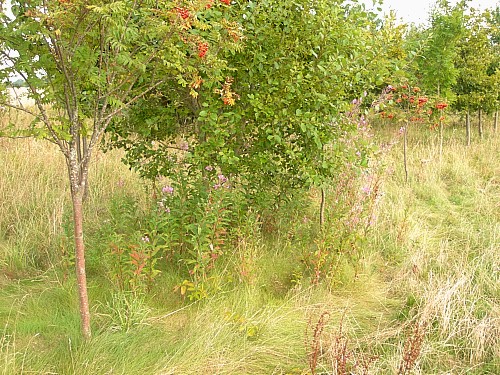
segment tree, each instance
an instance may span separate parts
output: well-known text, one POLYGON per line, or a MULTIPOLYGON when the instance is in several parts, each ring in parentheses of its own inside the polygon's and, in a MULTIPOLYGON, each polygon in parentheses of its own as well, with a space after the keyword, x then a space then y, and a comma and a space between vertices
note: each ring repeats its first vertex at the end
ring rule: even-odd
MULTIPOLYGON (((498 101, 498 73, 495 73, 497 69, 492 69, 497 58, 491 43, 490 32, 490 26, 487 22, 489 12, 480 14, 472 10, 466 21, 467 30, 459 44, 459 53, 456 61, 456 65, 459 70, 459 75, 453 90, 457 93, 456 109, 467 111, 467 118, 472 110, 478 111, 479 118, 478 125, 478 132, 480 137, 483 137, 482 118, 482 112, 491 112, 498 101)), ((470 129, 467 143, 469 144, 470 129)), ((468 124, 470 120, 466 120, 468 124)))
POLYGON ((493 97, 494 117, 494 131, 496 134, 498 127, 498 111, 500 104, 500 7, 496 7, 496 9, 492 9, 488 17, 488 22, 490 34, 490 39, 493 51, 493 59, 488 70, 488 75, 493 79, 493 90, 497 95, 493 97))
POLYGON ((457 78, 459 70, 455 67, 454 62, 457 55, 457 44, 464 32, 464 12, 466 8, 466 1, 462 1, 453 7, 451 7, 448 1, 440 0, 431 12, 430 16, 431 26, 422 33, 425 40, 425 46, 421 53, 417 59, 418 69, 417 74, 423 89, 430 95, 437 95, 445 98, 450 99, 453 94, 451 89, 457 78))
MULTIPOLYGON (((452 88, 456 81, 459 71, 455 64, 457 53, 457 45, 461 37, 464 33, 464 13, 466 6, 466 1, 462 1, 453 7, 451 7, 448 1, 440 0, 431 12, 431 26, 422 33, 425 39, 425 46, 422 52, 418 57, 416 61, 418 66, 417 73, 418 78, 424 90, 429 94, 444 98, 448 101, 454 98, 452 88)), ((443 121, 439 121, 440 136, 439 155, 442 156, 443 142, 443 121)))
MULTIPOLYGON (((218 73, 224 70, 225 64, 209 47, 203 36, 209 30, 221 30, 219 21, 228 2, 214 3, 210 0, 193 1, 181 8, 176 1, 96 1, 70 0, 48 1, 37 0, 29 2, 12 1, 12 18, 3 9, 0 15, 0 64, 5 66, 0 75, 0 80, 5 87, 10 76, 21 77, 26 83, 31 98, 35 100, 35 108, 28 108, 19 103, 3 100, 2 105, 31 114, 34 119, 29 129, 16 129, 12 126, 2 130, 2 134, 40 137, 56 144, 64 156, 67 165, 73 211, 77 278, 82 332, 85 339, 91 336, 90 318, 85 267, 85 251, 83 235, 83 205, 88 186, 88 169, 94 152, 109 125, 143 97, 166 82, 191 86, 200 68, 218 73), (210 11, 213 17, 205 16, 210 11)), ((235 41, 226 43, 230 47, 237 45, 235 41)))
MULTIPOLYGON (((212 80, 202 71, 193 86, 175 87, 167 81, 127 111, 127 116, 113 123, 109 129, 114 146, 124 147, 129 164, 154 183, 166 176, 181 203, 169 195, 166 200, 158 188, 160 220, 164 224, 160 234, 169 245, 168 251, 189 266, 189 276, 194 286, 205 277, 206 261, 218 259, 217 249, 204 223, 211 220, 209 207, 213 207, 213 197, 220 194, 221 181, 229 180, 227 192, 234 192, 232 204, 222 208, 224 218, 217 222, 227 234, 236 221, 227 220, 226 214, 246 210, 249 206, 262 217, 277 207, 282 201, 302 195, 312 186, 322 189, 346 167, 358 171, 358 167, 368 165, 370 143, 356 142, 352 139, 366 130, 366 122, 347 119, 346 113, 352 110, 352 102, 364 97, 364 92, 384 85, 390 70, 399 62, 401 30, 392 23, 384 24, 358 4, 346 4, 342 1, 290 1, 265 0, 240 2, 231 6, 231 17, 241 20, 245 48, 225 56, 230 70, 222 83, 212 80), (220 181, 209 180, 216 175, 220 176, 220 181), (193 88, 197 95, 190 95, 193 88)), ((227 27, 227 39, 238 37, 237 29, 227 27)), ((320 224, 324 217, 320 209, 320 224)))
POLYGON ((144 133, 144 107, 136 107, 126 122, 113 128, 122 137, 119 143, 127 148, 130 162, 148 176, 169 175, 175 171, 176 154, 167 151, 158 160, 157 141, 164 150, 176 146, 180 134, 189 145, 187 166, 201 170, 206 166, 218 166, 226 175, 238 176, 252 199, 261 192, 278 197, 293 189, 322 184, 325 178, 335 175, 338 166, 350 157, 338 140, 356 129, 351 123, 342 120, 342 113, 349 109, 351 101, 377 85, 382 85, 388 74, 386 55, 393 52, 397 39, 389 27, 384 27, 376 17, 357 4, 346 5, 341 1, 286 1, 265 0, 240 2, 230 9, 241 21, 244 32, 245 48, 225 57, 233 70, 222 85, 215 87, 204 82, 194 100, 180 90, 169 90, 170 97, 155 101, 147 100, 148 112, 156 114, 150 117, 158 131, 144 133), (176 110, 168 112, 163 105, 165 101, 178 103, 176 110), (132 132, 141 136, 144 142, 127 141, 132 132), (214 88, 219 94, 218 98, 212 95, 214 88))

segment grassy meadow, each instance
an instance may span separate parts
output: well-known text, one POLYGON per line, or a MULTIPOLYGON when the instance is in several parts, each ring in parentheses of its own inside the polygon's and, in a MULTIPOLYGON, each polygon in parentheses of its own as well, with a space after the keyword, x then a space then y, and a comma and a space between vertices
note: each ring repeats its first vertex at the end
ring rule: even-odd
MULTIPOLYGON (((94 336, 87 342, 81 340, 72 252, 71 208, 63 158, 52 145, 32 139, 0 139, 0 374, 356 374, 500 374, 500 138, 490 132, 466 148, 462 127, 447 128, 443 155, 439 157, 437 133, 411 132, 409 154, 409 183, 404 182, 401 141, 383 154, 384 172, 380 180, 381 200, 376 210, 376 220, 367 232, 361 250, 354 255, 338 253, 331 281, 314 283, 301 266, 300 256, 322 241, 305 230, 307 221, 314 221, 319 192, 310 191, 311 212, 304 214, 291 205, 273 213, 268 229, 250 214, 234 248, 227 254, 224 266, 214 271, 214 282, 225 283, 218 293, 193 301, 178 292, 182 277, 175 265, 161 265, 161 272, 149 293, 118 293, 109 275, 112 234, 135 231, 152 199, 150 189, 120 161, 120 151, 99 152, 92 165, 90 191, 85 220, 89 288, 94 336), (226 280, 229 270, 245 267, 246 278, 226 280)), ((375 128, 376 142, 385 143, 393 136, 382 128, 375 128)))

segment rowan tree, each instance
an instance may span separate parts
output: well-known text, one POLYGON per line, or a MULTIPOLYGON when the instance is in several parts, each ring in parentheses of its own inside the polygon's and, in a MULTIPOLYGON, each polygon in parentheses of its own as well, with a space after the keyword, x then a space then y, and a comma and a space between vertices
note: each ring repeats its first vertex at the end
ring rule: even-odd
POLYGON ((211 0, 197 0, 181 3, 177 1, 105 1, 57 0, 11 1, 11 14, 4 8, 0 14, 0 64, 4 66, 0 74, 0 81, 4 89, 14 77, 23 79, 28 89, 28 96, 35 101, 35 107, 27 107, 14 99, 0 98, 1 105, 32 115, 34 119, 29 128, 19 129, 13 123, 0 133, 11 136, 35 136, 56 144, 64 156, 67 165, 73 210, 77 279, 83 337, 89 338, 91 333, 85 264, 85 251, 83 235, 83 205, 88 186, 88 173, 90 162, 107 128, 144 96, 166 83, 194 87, 199 77, 198 71, 213 72, 216 77, 225 69, 225 62, 217 57, 217 50, 236 47, 238 40, 224 42, 219 47, 217 35, 224 27, 223 14, 228 6, 226 1, 215 3, 211 0))

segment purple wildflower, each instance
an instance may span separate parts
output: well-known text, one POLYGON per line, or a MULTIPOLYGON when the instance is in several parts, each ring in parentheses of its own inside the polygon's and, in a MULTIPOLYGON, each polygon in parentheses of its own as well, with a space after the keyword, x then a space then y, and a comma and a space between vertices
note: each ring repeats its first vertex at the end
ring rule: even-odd
POLYGON ((218 177, 220 185, 221 184, 225 183, 226 181, 227 183, 227 179, 223 174, 219 174, 218 177))
POLYGON ((150 238, 146 235, 142 237, 141 240, 146 243, 149 243, 150 242, 150 238))
POLYGON ((173 194, 174 190, 175 189, 171 186, 167 186, 169 185, 162 187, 162 192, 165 194, 173 194))
POLYGON ((206 171, 213 171, 214 168, 211 166, 209 165, 204 168, 206 171))
POLYGON ((360 120, 360 122, 362 126, 366 126, 367 125, 367 121, 365 116, 363 115, 361 115, 360 120))

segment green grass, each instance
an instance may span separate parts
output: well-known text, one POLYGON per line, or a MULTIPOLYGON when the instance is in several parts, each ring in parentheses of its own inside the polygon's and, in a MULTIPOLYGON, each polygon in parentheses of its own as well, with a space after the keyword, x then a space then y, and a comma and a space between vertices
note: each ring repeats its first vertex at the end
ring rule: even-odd
POLYGON ((385 156, 385 163, 395 171, 383 180, 384 195, 375 226, 370 230, 363 250, 356 259, 356 267, 342 260, 332 282, 313 286, 300 263, 301 254, 313 247, 302 215, 279 217, 273 224, 273 236, 259 234, 249 226, 224 265, 236 275, 243 265, 249 277, 229 280, 224 268, 214 272, 214 281, 222 283, 221 291, 196 302, 184 300, 174 288, 183 280, 176 267, 164 267, 151 293, 140 295, 118 293, 106 273, 111 229, 125 233, 136 230, 135 222, 150 199, 136 176, 119 162, 120 153, 99 154, 91 172, 91 192, 86 215, 86 234, 89 262, 89 287, 94 335, 88 343, 80 339, 76 289, 71 260, 70 210, 63 160, 54 148, 33 140, 0 140, 0 374, 308 374, 313 331, 323 331, 318 337, 322 349, 317 364, 317 373, 334 371, 339 365, 339 343, 344 343, 351 358, 370 362, 368 374, 397 374, 406 342, 415 336, 411 329, 420 321, 426 328, 412 374, 495 374, 500 372, 500 292, 498 251, 500 247, 500 140, 492 136, 467 148, 451 129, 440 162, 434 135, 410 143, 410 182, 404 184, 399 143, 385 156), (324 324, 317 323, 323 313, 329 314, 324 324))

